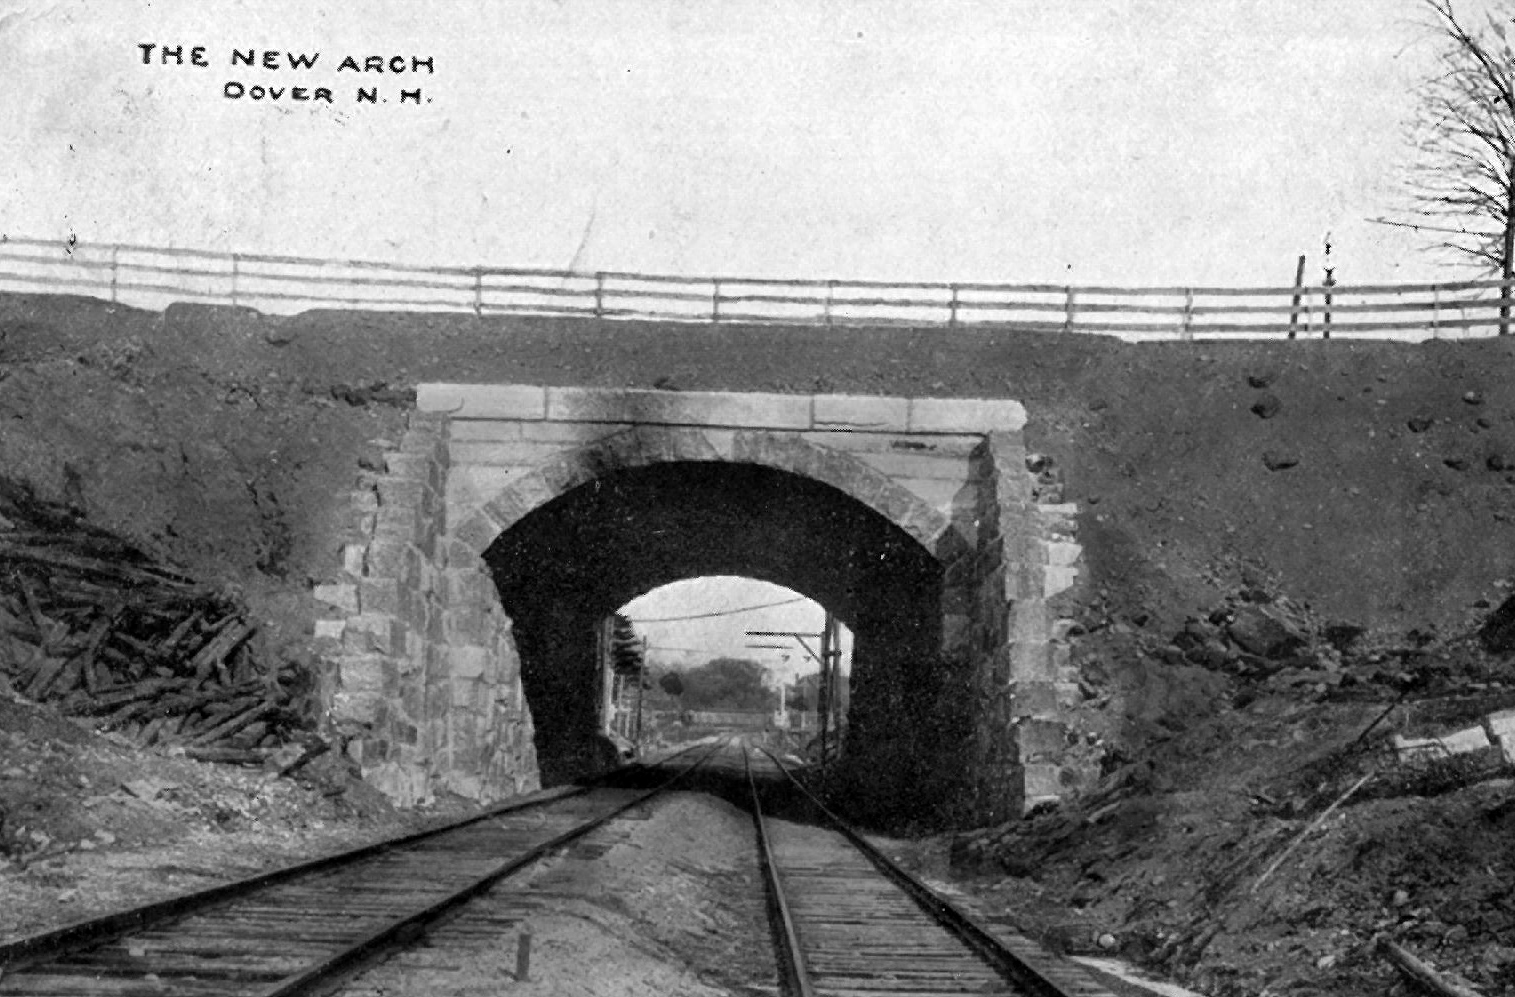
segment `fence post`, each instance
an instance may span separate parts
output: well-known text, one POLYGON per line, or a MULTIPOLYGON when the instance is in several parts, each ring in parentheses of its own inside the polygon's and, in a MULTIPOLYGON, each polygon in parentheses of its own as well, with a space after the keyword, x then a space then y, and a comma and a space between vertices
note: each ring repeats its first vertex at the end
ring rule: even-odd
POLYGON ((1334 280, 1329 270, 1324 281, 1323 324, 1322 339, 1329 339, 1331 330, 1331 312, 1332 296, 1330 288, 1334 286, 1334 280))
POLYGON ((474 268, 474 309, 476 317, 482 317, 482 282, 483 270, 481 266, 474 268))
POLYGON ((112 304, 118 303, 118 268, 119 244, 113 244, 111 250, 111 300, 112 304))
POLYGON ((231 304, 234 308, 238 306, 240 255, 234 252, 231 256, 232 260, 231 300, 231 304))
POLYGON ((720 320, 720 297, 721 283, 719 279, 712 279, 712 324, 718 324, 720 320))
POLYGON ((1499 336, 1506 336, 1510 334, 1511 299, 1510 295, 1511 285, 1511 278, 1507 276, 1502 279, 1501 287, 1499 336))
POLYGON ((1431 288, 1432 296, 1432 311, 1430 327, 1433 332, 1433 338, 1439 338, 1439 284, 1432 284, 1431 288))
POLYGON ((603 317, 604 309, 604 305, 603 301, 604 291, 605 276, 603 272, 596 272, 595 277, 596 282, 595 289, 595 300, 594 315, 598 319, 603 317))
POLYGON ((955 284, 951 284, 951 297, 949 317, 949 327, 956 327, 958 320, 959 294, 959 287, 955 284))
POLYGON ((1075 318, 1075 290, 1071 285, 1065 287, 1065 319, 1064 332, 1070 332, 1073 330, 1075 318))
POLYGON ((1182 338, 1186 340, 1192 340, 1192 322, 1194 302, 1194 293, 1192 288, 1186 288, 1184 311, 1182 319, 1182 338))
POLYGON ((838 282, 834 279, 827 281, 827 293, 825 301, 825 308, 824 315, 825 323, 828 327, 832 326, 833 322, 834 293, 838 282))
POLYGON ((1302 294, 1304 269, 1306 261, 1306 255, 1299 255, 1297 264, 1295 286, 1295 292, 1293 297, 1288 338, 1292 340, 1296 338, 1299 310, 1302 294))

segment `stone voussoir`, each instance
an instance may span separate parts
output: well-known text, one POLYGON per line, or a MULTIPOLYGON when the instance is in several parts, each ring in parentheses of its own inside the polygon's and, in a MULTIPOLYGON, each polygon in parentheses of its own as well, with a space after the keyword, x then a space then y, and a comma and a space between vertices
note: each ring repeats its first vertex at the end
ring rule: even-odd
MULTIPOLYGON (((494 541, 502 531, 502 526, 483 511, 479 510, 464 520, 453 534, 454 539, 465 544, 474 555, 482 554, 494 541)), ((457 552, 449 549, 450 564, 452 558, 457 552)))

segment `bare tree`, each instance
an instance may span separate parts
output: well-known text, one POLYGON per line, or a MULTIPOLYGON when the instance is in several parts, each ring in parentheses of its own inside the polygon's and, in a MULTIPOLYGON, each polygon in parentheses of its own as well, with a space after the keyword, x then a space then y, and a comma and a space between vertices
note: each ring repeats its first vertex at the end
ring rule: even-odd
MULTIPOLYGON (((1418 114, 1410 129, 1416 155, 1405 177, 1409 203, 1406 219, 1394 223, 1434 235, 1433 248, 1449 252, 1455 261, 1509 282, 1515 271, 1515 56, 1508 38, 1515 30, 1515 8, 1506 0, 1500 0, 1478 28, 1461 19, 1452 0, 1421 0, 1441 43, 1436 73, 1420 86, 1418 114)), ((1509 303, 1502 308, 1501 332, 1508 331, 1509 303)))

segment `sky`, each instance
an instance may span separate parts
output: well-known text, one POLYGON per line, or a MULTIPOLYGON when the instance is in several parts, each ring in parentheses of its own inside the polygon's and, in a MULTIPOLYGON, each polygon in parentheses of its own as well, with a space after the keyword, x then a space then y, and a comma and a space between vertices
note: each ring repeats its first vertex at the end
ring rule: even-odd
MULTIPOLYGON (((1436 48, 1418 0, 942 0, 927 3, 850 0, 369 0, 363 3, 207 0, 0 2, 0 235, 438 265, 492 265, 796 278, 1273 286, 1292 283, 1297 256, 1308 254, 1307 282, 1319 281, 1328 232, 1338 283, 1445 279, 1411 233, 1370 221, 1394 209, 1414 85, 1428 74, 1436 48), (255 65, 233 65, 233 52, 252 52, 255 65)), ((723 582, 653 593, 632 615, 672 616, 774 601, 766 587, 723 582)), ((732 616, 722 622, 651 630, 653 643, 741 651, 732 616)), ((809 603, 750 618, 766 629, 817 630, 821 610, 809 603)))
MULTIPOLYGON (((817 672, 819 666, 797 639, 747 636, 749 630, 818 635, 824 624, 824 607, 785 587, 750 579, 722 577, 687 580, 658 588, 627 604, 620 612, 631 618, 638 633, 647 639, 650 662, 678 669, 697 666, 717 657, 747 658, 763 664, 773 676, 790 683, 796 676, 817 672), (784 648, 752 648, 752 644, 783 644, 784 648)), ((842 671, 850 671, 851 633, 841 626, 842 671)), ((807 636, 808 651, 819 654, 819 640, 807 636)))
POLYGON ((1328 232, 1339 282, 1435 279, 1439 272, 1407 232, 1369 222, 1392 207, 1413 83, 1425 75, 1433 49, 1418 0, 1014 0, 908 3, 772 0, 459 0, 447 3, 177 2, 0 2, 0 233, 19 236, 406 262, 827 278, 1279 285, 1292 283, 1296 256, 1309 253, 1313 273, 1328 232), (253 49, 259 65, 232 66, 231 52, 253 49), (340 69, 378 55, 385 72, 340 69), (358 103, 358 87, 377 88, 384 103, 358 103), (250 97, 252 86, 284 90, 278 101, 250 97), (163 47, 182 47, 183 65, 163 62, 163 47), (313 67, 290 68, 289 53, 317 57, 313 67), (422 100, 401 102, 400 90, 420 88, 422 100))

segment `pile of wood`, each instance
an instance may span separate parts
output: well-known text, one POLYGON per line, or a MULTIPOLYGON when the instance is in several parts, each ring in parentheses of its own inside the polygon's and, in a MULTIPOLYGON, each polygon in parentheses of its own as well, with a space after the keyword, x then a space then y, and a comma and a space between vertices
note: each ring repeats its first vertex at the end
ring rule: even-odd
POLYGON ((119 732, 142 745, 182 745, 190 756, 219 761, 257 761, 305 727, 301 699, 303 677, 294 663, 271 668, 259 660, 250 642, 255 629, 236 602, 156 563, 129 543, 77 520, 34 507, 32 522, 18 522, 15 507, 0 508, 0 675, 15 696, 53 704, 63 713, 87 718, 96 730, 119 732))

